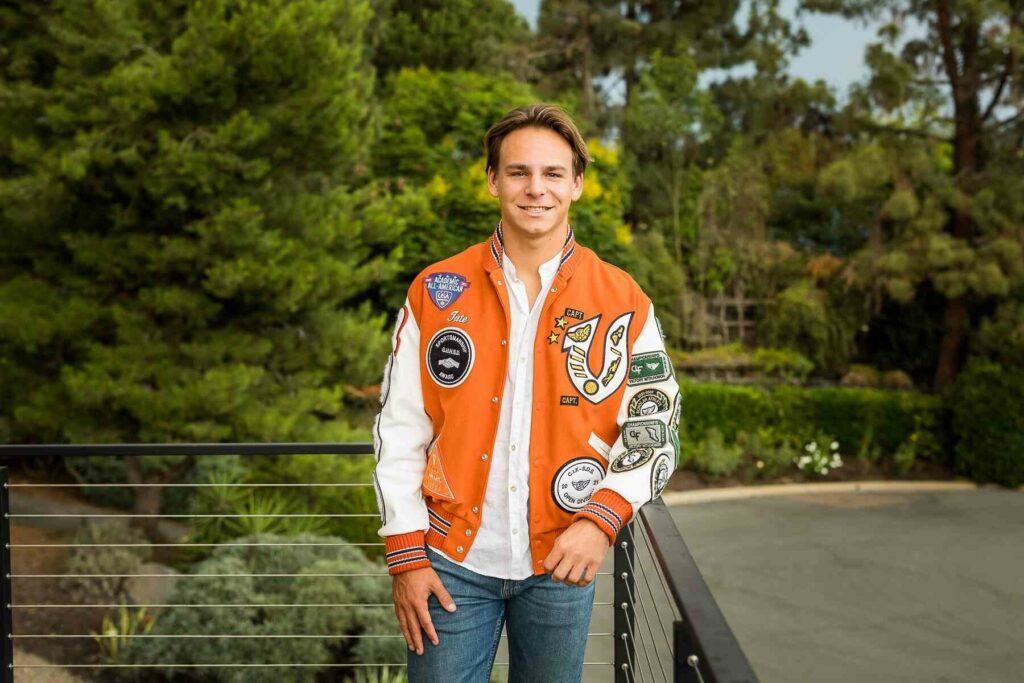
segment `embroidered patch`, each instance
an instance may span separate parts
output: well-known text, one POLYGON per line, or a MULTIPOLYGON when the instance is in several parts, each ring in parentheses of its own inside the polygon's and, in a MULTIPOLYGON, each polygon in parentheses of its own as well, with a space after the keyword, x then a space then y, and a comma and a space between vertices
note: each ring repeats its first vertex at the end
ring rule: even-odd
POLYGON ((628 413, 630 417, 646 416, 669 410, 670 404, 668 397, 664 392, 656 389, 644 389, 636 394, 629 402, 628 413))
POLYGON ((651 486, 652 500, 660 496, 668 483, 671 472, 670 467, 671 457, 666 453, 660 453, 653 464, 651 475, 651 486))
POLYGON ((604 470, 596 459, 585 457, 579 457, 566 462, 553 477, 551 491, 556 504, 562 509, 568 512, 573 513, 581 509, 590 499, 596 487, 604 477, 604 470))
POLYGON ((670 430, 677 433, 680 422, 681 416, 681 392, 677 392, 674 401, 674 408, 669 422, 670 430))
POLYGON ((560 398, 560 405, 567 406, 579 406, 579 397, 570 395, 562 395, 560 398))
POLYGON ((599 374, 594 374, 590 367, 590 352, 601 316, 601 314, 568 328, 565 333, 561 351, 567 352, 566 365, 569 378, 574 387, 590 402, 596 404, 606 399, 615 392, 626 378, 627 368, 624 359, 627 353, 628 330, 634 312, 627 312, 617 317, 611 324, 605 334, 603 356, 603 366, 599 374))
POLYGON ((614 459, 610 466, 611 471, 617 473, 625 472, 635 469, 644 465, 654 456, 654 449, 645 447, 631 449, 621 454, 614 459))
POLYGON ((429 448, 427 465, 422 480, 422 489, 438 498, 454 501, 455 497, 445 473, 443 465, 436 442, 429 448))
POLYGON ((466 332, 458 328, 448 327, 440 330, 431 338, 426 351, 426 363, 428 371, 435 382, 443 387, 452 388, 458 386, 466 379, 473 365, 475 353, 472 341, 466 332))
POLYGON ((429 295, 438 309, 443 310, 456 301, 470 284, 462 275, 455 273, 434 273, 424 278, 429 295))
POLYGON ((659 448, 665 445, 667 438, 665 424, 659 420, 641 420, 637 421, 627 421, 622 428, 622 438, 625 448, 633 448, 646 447, 659 448))
POLYGON ((566 316, 577 320, 581 320, 585 317, 583 311, 577 309, 571 308, 566 308, 564 312, 565 317, 566 316))
POLYGON ((655 352, 643 353, 634 355, 630 363, 628 385, 639 385, 657 382, 664 380, 671 376, 672 371, 670 361, 664 352, 659 351, 655 352))

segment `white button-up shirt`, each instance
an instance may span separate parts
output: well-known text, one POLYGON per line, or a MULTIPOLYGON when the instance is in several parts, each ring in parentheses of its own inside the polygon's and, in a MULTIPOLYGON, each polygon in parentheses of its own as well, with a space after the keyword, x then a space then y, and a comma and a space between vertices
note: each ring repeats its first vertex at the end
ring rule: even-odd
POLYGON ((557 272, 562 254, 558 252, 552 259, 539 266, 541 288, 530 310, 525 286, 507 255, 503 255, 503 270, 510 298, 509 360, 490 472, 482 508, 482 517, 476 540, 463 561, 457 563, 477 573, 497 578, 521 580, 533 575, 528 518, 530 442, 533 391, 534 345, 544 301, 557 272))

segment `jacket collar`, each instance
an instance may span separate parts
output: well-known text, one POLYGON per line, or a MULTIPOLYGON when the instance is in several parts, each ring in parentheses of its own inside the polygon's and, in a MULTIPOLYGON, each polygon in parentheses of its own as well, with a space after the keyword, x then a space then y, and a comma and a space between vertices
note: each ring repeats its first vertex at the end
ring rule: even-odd
MULTIPOLYGON (((485 244, 483 256, 485 270, 489 273, 501 269, 502 258, 505 253, 503 235, 502 223, 500 219, 495 230, 485 244)), ((568 227, 567 236, 562 248, 562 253, 556 278, 560 280, 567 280, 571 275, 579 260, 579 256, 573 228, 570 223, 568 227)))

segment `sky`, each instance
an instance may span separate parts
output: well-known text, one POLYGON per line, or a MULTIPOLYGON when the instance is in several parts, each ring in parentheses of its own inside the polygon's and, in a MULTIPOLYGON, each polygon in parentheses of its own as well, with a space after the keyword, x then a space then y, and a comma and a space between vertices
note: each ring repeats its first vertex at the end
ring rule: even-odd
MULTIPOLYGON (((791 75, 813 82, 820 78, 835 88, 837 96, 842 100, 850 84, 866 78, 867 72, 864 62, 864 47, 875 39, 876 26, 867 27, 832 15, 806 14, 799 20, 807 30, 812 43, 791 61, 790 70, 791 75)), ((535 27, 540 0, 512 0, 513 6, 535 27)), ((782 0, 783 12, 791 17, 795 14, 796 0, 782 0)))

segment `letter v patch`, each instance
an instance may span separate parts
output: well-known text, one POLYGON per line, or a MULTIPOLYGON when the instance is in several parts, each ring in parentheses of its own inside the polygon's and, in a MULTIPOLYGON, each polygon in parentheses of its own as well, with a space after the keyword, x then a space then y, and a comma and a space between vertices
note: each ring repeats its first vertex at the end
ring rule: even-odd
POLYGON ((455 500, 453 492, 448 482, 438 448, 435 442, 429 450, 427 466, 422 481, 423 490, 439 498, 451 501, 455 500))

